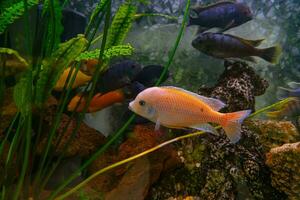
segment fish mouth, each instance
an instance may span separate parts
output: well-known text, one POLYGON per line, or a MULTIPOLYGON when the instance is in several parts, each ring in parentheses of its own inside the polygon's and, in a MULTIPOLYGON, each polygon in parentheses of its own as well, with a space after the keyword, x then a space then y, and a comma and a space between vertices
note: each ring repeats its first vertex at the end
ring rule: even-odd
POLYGON ((133 101, 129 103, 128 109, 134 112, 133 108, 133 104, 134 102, 133 101))

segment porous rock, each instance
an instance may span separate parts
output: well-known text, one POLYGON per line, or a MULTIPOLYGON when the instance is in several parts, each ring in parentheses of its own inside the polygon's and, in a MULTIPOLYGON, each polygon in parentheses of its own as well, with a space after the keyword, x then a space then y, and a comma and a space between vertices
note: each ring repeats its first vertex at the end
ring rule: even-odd
POLYGON ((244 62, 240 62, 224 61, 225 70, 219 78, 217 83, 214 87, 210 88, 200 88, 199 93, 203 95, 213 97, 221 100, 228 105, 221 111, 230 112, 251 109, 253 112, 255 109, 255 96, 258 96, 264 94, 269 85, 267 81, 259 76, 255 72, 251 66, 244 62))
POLYGON ((248 120, 244 123, 258 135, 259 142, 262 144, 264 152, 267 152, 272 148, 280 146, 286 143, 292 143, 298 141, 299 141, 300 136, 298 132, 296 127, 294 126, 292 122, 288 121, 263 120, 248 120))
POLYGON ((267 157, 266 164, 271 168, 272 185, 278 189, 278 190, 282 191, 288 195, 289 199, 294 200, 300 200, 300 142, 295 143, 285 144, 279 147, 273 148, 267 153, 267 157))

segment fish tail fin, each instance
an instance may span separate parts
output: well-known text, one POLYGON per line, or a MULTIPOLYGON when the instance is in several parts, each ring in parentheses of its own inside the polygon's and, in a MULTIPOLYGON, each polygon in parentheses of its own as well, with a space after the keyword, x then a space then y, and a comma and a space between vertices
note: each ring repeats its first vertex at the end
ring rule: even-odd
POLYGON ((291 91, 287 89, 282 87, 278 87, 278 89, 276 93, 277 98, 279 99, 283 99, 289 97, 290 92, 291 91))
POLYGON ((251 111, 252 110, 243 110, 245 111, 241 111, 230 113, 226 113, 225 116, 225 122, 226 123, 222 124, 223 129, 224 129, 227 136, 230 140, 231 143, 235 143, 238 142, 241 136, 241 125, 245 118, 246 118, 250 115, 251 111))
POLYGON ((277 64, 279 60, 282 50, 280 45, 276 45, 276 46, 271 47, 259 50, 261 51, 261 58, 262 58, 267 61, 273 64, 277 64))

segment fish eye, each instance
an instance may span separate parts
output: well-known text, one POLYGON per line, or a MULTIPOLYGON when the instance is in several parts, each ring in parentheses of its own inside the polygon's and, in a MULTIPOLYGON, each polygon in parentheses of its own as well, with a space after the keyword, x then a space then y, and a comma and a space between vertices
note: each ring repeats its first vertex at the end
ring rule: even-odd
POLYGON ((147 103, 143 100, 140 100, 139 103, 140 106, 143 106, 147 103))

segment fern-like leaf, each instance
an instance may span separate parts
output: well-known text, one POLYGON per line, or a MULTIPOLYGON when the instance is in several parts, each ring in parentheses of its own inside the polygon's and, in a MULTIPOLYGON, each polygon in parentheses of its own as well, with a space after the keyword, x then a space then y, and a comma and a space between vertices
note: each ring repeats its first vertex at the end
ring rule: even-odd
POLYGON ((42 70, 39 75, 39 78, 36 85, 36 93, 35 102, 40 108, 49 96, 53 88, 66 67, 79 56, 80 53, 86 48, 87 42, 83 35, 79 35, 75 38, 73 38, 66 42, 59 45, 58 49, 48 58, 42 61, 42 70))
POLYGON ((136 6, 131 4, 131 3, 126 2, 120 6, 113 19, 112 24, 109 30, 106 48, 110 48, 110 47, 122 44, 127 34, 132 26, 132 23, 137 10, 136 6))
MULTIPOLYGON (((134 48, 129 44, 126 45, 122 45, 114 46, 110 48, 105 50, 103 54, 103 58, 104 62, 108 62, 111 59, 115 57, 124 56, 128 56, 132 55, 134 48)), ((86 51, 80 54, 79 57, 76 58, 76 61, 86 60, 93 59, 99 59, 100 49, 96 49, 91 51, 86 51)))
MULTIPOLYGON (((14 4, 7 8, 4 8, 0 15, 0 34, 4 32, 8 26, 8 25, 12 24, 15 20, 19 18, 24 14, 25 8, 24 1, 20 1, 20 2, 14 4)), ((29 0, 27 1, 28 9, 33 6, 38 4, 38 0, 29 0)))

